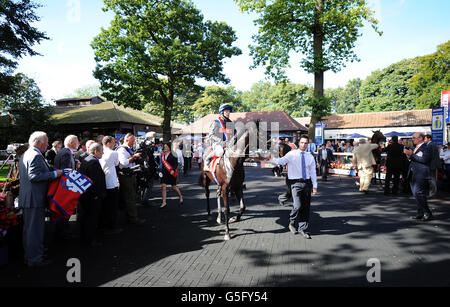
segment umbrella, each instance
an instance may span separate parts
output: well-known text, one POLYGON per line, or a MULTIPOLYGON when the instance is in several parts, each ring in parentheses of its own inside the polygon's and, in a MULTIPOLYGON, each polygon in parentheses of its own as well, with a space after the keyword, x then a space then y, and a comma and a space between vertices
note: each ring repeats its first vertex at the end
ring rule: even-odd
POLYGON ((391 132, 390 132, 386 134, 383 135, 387 137, 398 136, 409 136, 409 133, 405 133, 393 131, 391 132))
POLYGON ((180 140, 200 140, 205 138, 201 136, 184 136, 177 139, 180 140))
POLYGON ((273 138, 277 138, 279 137, 282 138, 280 137, 285 138, 289 138, 293 137, 293 136, 285 134, 281 134, 283 133, 279 134, 271 134, 270 137, 273 138))
POLYGON ((362 138, 366 138, 368 137, 357 133, 353 133, 355 134, 351 134, 346 137, 346 139, 355 139, 362 138))

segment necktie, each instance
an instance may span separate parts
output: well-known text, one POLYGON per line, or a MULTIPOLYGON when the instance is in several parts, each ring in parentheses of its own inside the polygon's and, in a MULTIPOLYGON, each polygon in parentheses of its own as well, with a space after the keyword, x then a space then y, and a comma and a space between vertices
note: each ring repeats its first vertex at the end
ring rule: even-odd
POLYGON ((305 156, 305 152, 301 152, 301 156, 302 172, 302 179, 307 179, 306 176, 306 167, 305 156))

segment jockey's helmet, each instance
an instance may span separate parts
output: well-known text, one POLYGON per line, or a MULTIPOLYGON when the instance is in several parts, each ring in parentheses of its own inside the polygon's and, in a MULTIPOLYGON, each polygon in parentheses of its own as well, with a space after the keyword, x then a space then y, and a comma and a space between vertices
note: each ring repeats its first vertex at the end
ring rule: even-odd
POLYGON ((222 114, 224 110, 228 110, 227 109, 231 111, 232 113, 233 109, 233 106, 228 104, 224 104, 220 106, 219 110, 219 114, 222 114))

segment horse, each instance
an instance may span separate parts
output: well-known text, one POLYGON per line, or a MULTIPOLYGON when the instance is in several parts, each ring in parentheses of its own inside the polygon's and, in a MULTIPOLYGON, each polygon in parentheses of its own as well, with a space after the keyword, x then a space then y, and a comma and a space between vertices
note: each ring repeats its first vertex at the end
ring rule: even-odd
MULTIPOLYGON (((292 147, 287 144, 283 143, 281 143, 277 146, 279 146, 279 156, 280 158, 287 154, 292 148, 292 147)), ((272 169, 272 171, 276 177, 282 177, 282 175, 283 167, 278 165, 272 169)))
POLYGON ((246 209, 243 198, 243 184, 245 177, 244 163, 249 144, 249 131, 247 130, 238 136, 234 136, 227 147, 224 154, 220 159, 213 175, 210 171, 204 172, 204 166, 205 160, 203 159, 201 167, 202 171, 200 177, 200 182, 205 191, 207 206, 208 219, 211 219, 210 205, 209 198, 210 194, 209 185, 212 182, 216 182, 218 185, 216 196, 217 196, 218 212, 217 222, 222 225, 221 204, 220 198, 222 198, 224 203, 225 235, 223 240, 230 240, 229 224, 240 220, 246 209), (240 209, 237 216, 229 219, 230 212, 228 195, 230 191, 234 192, 240 204, 240 209), (243 152, 234 142, 245 136, 245 142, 246 146, 243 152))
MULTIPOLYGON (((381 162, 382 158, 381 155, 382 151, 381 148, 380 143, 385 142, 386 142, 386 138, 380 130, 376 130, 378 131, 371 131, 374 133, 371 139, 371 143, 374 144, 378 144, 378 148, 373 150, 372 153, 374 157, 376 164, 376 166, 374 166, 374 173, 379 175, 378 176, 378 177, 380 184, 382 183, 381 178, 381 162)), ((376 183, 376 176, 374 179, 374 183, 376 183)))

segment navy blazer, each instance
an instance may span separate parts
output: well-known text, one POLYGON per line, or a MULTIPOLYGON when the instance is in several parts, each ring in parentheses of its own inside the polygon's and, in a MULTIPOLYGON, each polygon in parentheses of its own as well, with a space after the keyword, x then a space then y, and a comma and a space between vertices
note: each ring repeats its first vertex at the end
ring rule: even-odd
POLYGON ((65 147, 60 150, 55 157, 54 163, 54 167, 61 170, 66 169, 75 169, 75 161, 71 151, 69 148, 65 147))
MULTIPOLYGON (((424 142, 420 147, 417 152, 410 157, 411 162, 409 166, 408 179, 411 175, 415 180, 421 180, 430 179, 430 165, 432 158, 432 154, 430 148, 424 142)), ((414 153, 414 148, 413 151, 414 153)))
MULTIPOLYGON (((332 151, 331 150, 331 149, 326 148, 327 156, 327 161, 325 162, 329 163, 334 160, 334 156, 332 151)), ((322 156, 322 148, 320 148, 318 152, 317 159, 318 157, 318 163, 321 163, 323 161, 322 156)))
POLYGON ((82 161, 80 168, 80 172, 92 180, 93 184, 81 197, 82 199, 91 197, 92 198, 99 197, 97 198, 104 199, 106 196, 106 181, 104 172, 97 157, 91 154, 82 161))
POLYGON ((434 170, 439 169, 443 168, 442 167, 440 160, 439 148, 438 147, 435 143, 431 141, 427 145, 430 150, 432 156, 430 164, 430 169, 434 170))

